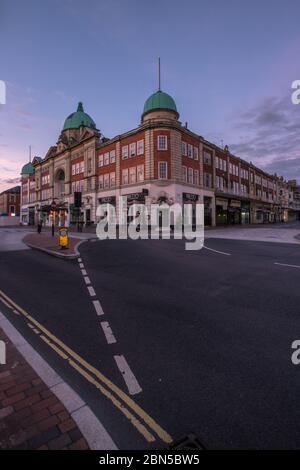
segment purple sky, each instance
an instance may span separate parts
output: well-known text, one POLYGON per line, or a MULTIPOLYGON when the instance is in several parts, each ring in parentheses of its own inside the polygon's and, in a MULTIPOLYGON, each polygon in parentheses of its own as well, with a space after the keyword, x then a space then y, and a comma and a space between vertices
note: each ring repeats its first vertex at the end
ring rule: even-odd
POLYGON ((187 121, 191 130, 220 145, 222 140, 235 154, 268 170, 300 181, 299 144, 300 105, 293 105, 291 101, 291 82, 300 78, 299 58, 300 54, 300 2, 296 0, 187 0, 183 2, 176 0, 69 0, 0 0, 0 30, 1 58, 0 79, 7 83, 7 105, 0 105, 0 191, 16 183, 22 166, 28 159, 28 145, 32 145, 32 154, 44 157, 50 145, 55 144, 66 116, 75 110, 79 100, 83 101, 85 109, 92 117, 105 136, 111 137, 135 127, 139 124, 144 101, 157 87, 157 56, 162 58, 162 89, 174 96, 182 122, 187 121))

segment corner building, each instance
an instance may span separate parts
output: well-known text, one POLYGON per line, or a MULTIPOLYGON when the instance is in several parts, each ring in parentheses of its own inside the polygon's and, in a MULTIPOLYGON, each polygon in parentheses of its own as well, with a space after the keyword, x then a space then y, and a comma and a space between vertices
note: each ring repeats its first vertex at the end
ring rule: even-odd
POLYGON ((159 89, 145 101, 140 125, 134 129, 110 139, 105 138, 97 128, 92 118, 84 111, 82 103, 78 104, 77 111, 67 117, 57 143, 50 148, 43 159, 36 157, 22 168, 22 206, 21 211, 23 224, 34 224, 41 218, 47 223, 59 224, 59 210, 52 212, 53 203, 67 215, 69 225, 77 222, 78 214, 74 206, 74 191, 82 192, 82 207, 80 213, 81 220, 88 225, 96 222, 96 209, 99 204, 108 202, 114 205, 118 213, 118 196, 127 195, 128 205, 138 202, 148 205, 155 203, 189 203, 193 205, 203 202, 205 209, 205 225, 264 222, 275 221, 276 217, 280 220, 278 201, 278 178, 268 175, 252 165, 232 155, 227 147, 221 149, 190 130, 179 121, 179 113, 172 97, 159 89))

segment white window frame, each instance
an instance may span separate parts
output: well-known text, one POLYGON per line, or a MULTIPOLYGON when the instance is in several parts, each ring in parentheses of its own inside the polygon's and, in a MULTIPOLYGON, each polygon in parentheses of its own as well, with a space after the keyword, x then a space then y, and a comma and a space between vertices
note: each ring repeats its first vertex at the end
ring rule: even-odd
POLYGON ((122 184, 129 184, 129 173, 128 168, 124 168, 126 169, 122 169, 122 184), (125 179, 127 180, 126 182, 125 179), (126 176, 126 178, 124 177, 126 176))
POLYGON ((187 156, 187 143, 183 141, 182 142, 182 154, 183 156, 187 156))
POLYGON ((109 152, 105 152, 104 155, 104 166, 106 166, 110 164, 110 156, 109 152))
POLYGON ((136 183, 136 167, 130 167, 129 170, 129 184, 133 184, 136 183))
POLYGON ((102 155, 101 153, 98 157, 98 167, 103 167, 104 163, 103 153, 102 155))
POLYGON ((114 149, 110 151, 110 164, 111 164, 115 163, 116 159, 116 153, 115 149, 114 149))
POLYGON ((167 135, 158 135, 157 140, 157 149, 160 151, 166 151, 168 148, 168 140, 167 135))
POLYGON ((104 181, 103 174, 101 174, 100 176, 99 174, 98 181, 98 187, 99 189, 103 189, 104 187, 104 181))
POLYGON ((110 175, 110 187, 113 188, 115 187, 116 183, 116 174, 115 172, 111 172, 110 175))
POLYGON ((186 183, 187 183, 187 168, 186 166, 182 166, 182 181, 186 183))
POLYGON ((199 159, 199 151, 198 147, 194 146, 193 149, 193 156, 194 160, 198 161, 199 159))
POLYGON ((142 164, 143 165, 138 165, 137 168, 137 181, 140 182, 144 181, 144 165, 142 164))
POLYGON ((134 142, 132 143, 130 143, 129 148, 129 157, 132 158, 136 156, 136 143, 134 142))
POLYGON ((193 168, 189 167, 188 170, 188 182, 189 184, 193 184, 193 168))
POLYGON ((105 173, 104 176, 104 189, 108 189, 110 186, 110 175, 109 173, 105 173))
POLYGON ((122 159, 124 160, 128 159, 128 145, 124 145, 122 148, 122 159))
POLYGON ((137 142, 137 155, 139 156, 144 154, 144 139, 142 139, 137 142))
POLYGON ((193 177, 194 181, 194 185, 198 186, 199 184, 199 170, 194 170, 194 175, 193 177))
POLYGON ((204 149, 203 156, 203 163, 209 166, 213 165, 212 164, 212 154, 209 152, 205 150, 204 149), (206 161, 207 157, 209 160, 209 162, 206 161))
POLYGON ((168 179, 168 162, 164 161, 159 161, 158 164, 158 179, 164 180, 168 179), (161 175, 161 165, 164 166, 165 166, 165 175, 167 176, 163 177, 161 175))

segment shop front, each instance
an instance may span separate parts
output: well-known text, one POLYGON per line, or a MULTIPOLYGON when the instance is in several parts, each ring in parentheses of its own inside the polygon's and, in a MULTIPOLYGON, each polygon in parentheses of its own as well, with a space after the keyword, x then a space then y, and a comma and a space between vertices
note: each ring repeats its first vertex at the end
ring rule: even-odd
POLYGON ((204 225, 207 226, 212 226, 212 199, 213 198, 204 196, 203 203, 204 201, 204 225))
POLYGON ((192 225, 195 226, 196 224, 196 206, 199 200, 199 195, 191 193, 187 193, 185 191, 182 195, 182 199, 183 205, 188 204, 190 204, 192 207, 192 225))
POLYGON ((29 207, 28 218, 28 225, 35 225, 35 208, 33 207, 29 207))
POLYGON ((228 224, 233 225, 240 224, 241 222, 241 201, 233 199, 231 199, 228 206, 228 224))
MULTIPOLYGON (((108 196, 104 197, 98 198, 98 204, 100 205, 104 205, 109 204, 114 207, 116 213, 116 197, 114 196, 108 196)), ((109 216, 105 210, 104 217, 108 216, 108 219, 110 222, 115 221, 115 216, 113 216, 113 220, 110 220, 109 216)))
POLYGON ((272 222, 274 218, 274 214, 271 210, 270 206, 261 205, 256 207, 256 223, 260 224, 264 224, 272 222))
POLYGON ((241 225, 250 224, 250 202, 242 201, 241 204, 241 225))
POLYGON ((25 225, 27 225, 29 222, 29 209, 27 208, 22 208, 21 211, 21 223, 25 225))
POLYGON ((224 198, 216 198, 216 225, 227 225, 228 221, 228 200, 224 198))
POLYGON ((135 204, 145 204, 145 197, 148 196, 148 192, 149 193, 148 189, 143 189, 142 192, 130 193, 122 196, 126 196, 127 200, 127 209, 125 206, 124 210, 126 210, 127 220, 127 222, 131 222, 135 217, 133 215, 129 216, 128 213, 131 206, 135 204))
POLYGON ((67 222, 68 209, 67 208, 67 203, 56 204, 53 200, 51 204, 43 205, 37 210, 39 214, 39 219, 42 223, 44 225, 60 227, 65 226, 67 222))

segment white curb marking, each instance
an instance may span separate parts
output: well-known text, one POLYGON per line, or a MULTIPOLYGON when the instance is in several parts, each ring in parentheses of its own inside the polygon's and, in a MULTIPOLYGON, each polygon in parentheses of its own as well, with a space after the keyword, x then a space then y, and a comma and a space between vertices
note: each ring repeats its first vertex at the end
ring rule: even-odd
POLYGON ((224 252, 220 251, 210 248, 206 247, 208 246, 203 245, 203 249, 204 248, 208 250, 216 253, 221 254, 228 256, 232 256, 230 255, 232 254, 224 252))
POLYGON ((137 394, 143 391, 142 390, 142 389, 137 381, 126 360, 124 356, 115 355, 114 358, 119 369, 122 375, 127 387, 130 394, 133 395, 137 394))
POLYGON ((109 322, 101 322, 101 326, 103 330, 105 336, 108 344, 112 344, 117 342, 115 337, 114 337, 113 333, 109 324, 109 322))
POLYGON ((91 284, 91 282, 88 276, 84 276, 84 280, 86 284, 91 284))
POLYGON ((87 271, 85 269, 81 269, 82 275, 86 276, 87 275, 87 271))

